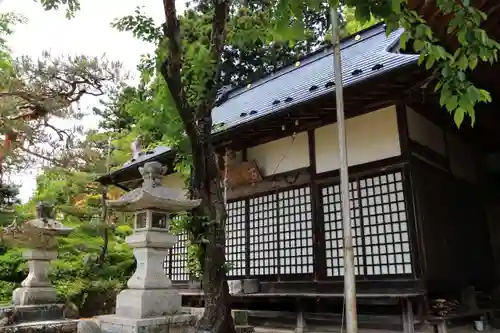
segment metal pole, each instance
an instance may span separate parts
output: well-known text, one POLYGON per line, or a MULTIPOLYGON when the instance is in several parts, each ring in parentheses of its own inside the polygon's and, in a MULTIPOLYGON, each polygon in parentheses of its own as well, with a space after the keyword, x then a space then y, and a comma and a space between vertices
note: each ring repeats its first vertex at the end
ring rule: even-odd
POLYGON ((111 151, 112 153, 112 139, 111 134, 108 138, 108 142, 106 162, 106 173, 109 173, 110 171, 111 151))
POLYGON ((346 325, 346 333, 358 333, 356 302, 356 293, 352 231, 350 219, 349 177, 348 172, 347 152, 346 141, 344 111, 343 89, 341 65, 340 44, 338 14, 336 8, 331 7, 330 12, 332 27, 332 41, 334 48, 334 58, 333 56, 334 65, 337 121, 340 161, 341 196, 342 204, 343 229, 344 247, 344 282, 346 325))

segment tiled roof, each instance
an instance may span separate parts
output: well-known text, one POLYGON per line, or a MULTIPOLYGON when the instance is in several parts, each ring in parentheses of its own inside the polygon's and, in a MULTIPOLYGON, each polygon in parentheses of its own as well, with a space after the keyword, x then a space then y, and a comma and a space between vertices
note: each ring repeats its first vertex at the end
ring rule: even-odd
MULTIPOLYGON (((248 86, 235 89, 230 92, 226 101, 213 109, 213 123, 217 126, 215 132, 225 131, 238 125, 251 122, 263 116, 283 110, 297 104, 305 102, 330 93, 334 92, 333 55, 333 47, 327 47, 306 57, 298 63, 285 67, 270 75, 254 82, 248 86)), ((385 72, 417 62, 418 56, 391 52, 403 31, 402 28, 386 36, 385 25, 379 24, 341 42, 342 71, 344 87, 350 86, 385 72)))
POLYGON ((169 147, 163 146, 159 146, 153 149, 144 151, 140 153, 140 154, 137 158, 133 158, 130 160, 124 163, 124 166, 128 167, 129 166, 138 165, 145 162, 152 160, 157 156, 163 154, 165 154, 172 151, 173 150, 169 147))
MULTIPOLYGON (((123 178, 124 174, 128 171, 136 174, 133 176, 129 175, 127 180, 133 180, 136 178, 140 177, 138 170, 138 166, 143 166, 146 162, 157 161, 164 163, 175 156, 175 151, 169 147, 164 146, 160 146, 150 150, 144 151, 136 159, 132 158, 132 159, 124 163, 124 165, 110 173, 101 176, 96 180, 104 184, 108 184, 115 183, 114 179, 117 177, 123 178)), ((116 182, 120 183, 124 179, 120 179, 116 182)))

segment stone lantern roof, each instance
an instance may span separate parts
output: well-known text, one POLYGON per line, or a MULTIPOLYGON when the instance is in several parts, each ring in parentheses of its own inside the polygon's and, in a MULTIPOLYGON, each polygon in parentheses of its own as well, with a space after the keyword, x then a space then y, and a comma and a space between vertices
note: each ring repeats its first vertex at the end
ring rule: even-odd
POLYGON ((196 207, 200 204, 200 200, 190 200, 186 199, 182 190, 178 189, 173 189, 167 188, 161 185, 162 176, 166 173, 166 168, 162 166, 160 162, 146 162, 143 167, 139 167, 139 172, 141 173, 143 180, 142 186, 127 193, 117 200, 108 200, 108 206, 112 209, 119 211, 123 211, 134 212, 147 209, 153 209, 173 213, 190 210, 196 207))
POLYGON ((36 218, 25 222, 25 225, 34 228, 43 230, 44 233, 49 233, 58 236, 65 236, 71 233, 75 229, 63 225, 62 223, 52 218, 53 206, 44 202, 39 202, 36 207, 36 218))

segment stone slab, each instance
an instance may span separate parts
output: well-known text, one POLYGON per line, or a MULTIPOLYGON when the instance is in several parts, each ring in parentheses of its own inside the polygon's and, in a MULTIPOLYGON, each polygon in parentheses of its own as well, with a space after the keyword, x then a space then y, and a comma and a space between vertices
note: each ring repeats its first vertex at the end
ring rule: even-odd
POLYGON ((34 305, 49 304, 53 304, 57 303, 57 294, 55 288, 51 287, 21 287, 16 289, 15 289, 12 295, 12 299, 13 305, 18 306, 34 305))
POLYGON ((176 289, 160 289, 152 290, 128 289, 122 291, 117 295, 116 308, 116 315, 121 317, 137 319, 169 315, 179 313, 181 309, 182 298, 176 289))
POLYGON ((97 323, 93 320, 79 320, 77 328, 77 333, 101 333, 101 329, 97 323))
POLYGON ((63 320, 64 318, 64 304, 47 304, 43 305, 37 305, 19 306, 13 307, 13 315, 15 324, 44 321, 63 320))
POLYGON ((235 325, 235 332, 238 333, 251 333, 255 332, 255 330, 253 326, 245 325, 235 325))
POLYGON ((23 251, 23 258, 27 260, 34 260, 39 261, 37 260, 44 261, 51 261, 57 259, 57 252, 55 251, 49 251, 33 249, 27 249, 23 251))
POLYGON ((196 320, 195 316, 188 314, 179 314, 173 315, 159 317, 139 319, 126 318, 113 315, 100 316, 99 319, 100 326, 103 333, 195 333, 194 325, 196 324, 196 320))
POLYGON ((255 279, 244 279, 243 282, 243 293, 247 294, 251 294, 258 293, 260 290, 260 285, 259 280, 255 279))
MULTIPOLYGON (((248 310, 244 310, 233 309, 231 312, 234 322, 235 326, 247 326, 248 324, 249 311, 248 310)), ((183 311, 192 315, 196 317, 197 320, 200 320, 202 317, 204 312, 204 308, 188 307, 183 307, 182 309, 183 311)))
POLYGON ((60 320, 58 321, 43 321, 28 323, 24 323, 11 326, 0 327, 0 333, 34 333, 32 332, 41 333, 76 333, 77 331, 78 320, 60 320))
POLYGON ((243 285, 242 280, 233 280, 226 282, 228 283, 229 293, 232 295, 239 294, 243 292, 243 285))

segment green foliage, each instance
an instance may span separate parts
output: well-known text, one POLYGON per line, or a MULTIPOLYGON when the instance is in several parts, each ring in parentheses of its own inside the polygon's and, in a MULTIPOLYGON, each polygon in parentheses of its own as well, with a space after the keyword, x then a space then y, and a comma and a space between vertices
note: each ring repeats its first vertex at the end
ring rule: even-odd
POLYGON ((68 19, 74 17, 75 12, 79 10, 80 8, 80 1, 78 0, 33 0, 35 1, 39 1, 45 10, 56 10, 60 8, 62 6, 66 8, 65 14, 68 19))
MULTIPOLYGON (((0 281, 11 283, 20 283, 24 278, 26 271, 26 266, 22 257, 22 250, 18 249, 10 249, 5 253, 1 256, 0 267, 0 281)), ((0 299, 0 304, 2 301, 0 299)))
POLYGON ((356 33, 369 27, 379 22, 381 18, 376 18, 372 15, 370 15, 369 19, 360 21, 361 20, 356 19, 356 8, 350 7, 342 8, 342 20, 344 23, 342 29, 342 34, 347 36, 356 33))
POLYGON ((492 63, 498 61, 499 43, 488 37, 487 33, 481 27, 483 22, 486 18, 486 14, 476 9, 470 4, 459 4, 454 1, 438 1, 438 7, 445 15, 454 14, 454 18, 448 24, 447 34, 454 34, 459 42, 459 46, 454 53, 450 53, 442 45, 426 22, 409 10, 401 10, 399 20, 406 30, 402 38, 402 48, 406 46, 407 41, 412 40, 414 50, 420 53, 419 63, 425 66, 427 70, 432 69, 438 80, 434 91, 440 91, 441 96, 440 103, 449 113, 453 114, 455 122, 459 128, 466 116, 470 117, 472 126, 475 121, 475 107, 478 103, 491 102, 491 96, 487 91, 478 88, 470 81, 469 73, 476 68, 479 62, 485 62, 492 63))
MULTIPOLYGON (((477 88, 471 80, 469 75, 477 66, 480 62, 493 63, 497 61, 500 44, 488 36, 481 24, 488 18, 485 13, 474 7, 471 1, 440 0, 436 1, 436 5, 443 15, 452 17, 447 26, 447 35, 456 36, 459 45, 453 53, 446 48, 425 20, 417 13, 407 7, 407 0, 346 0, 341 4, 355 8, 355 16, 358 21, 365 22, 374 19, 384 19, 388 27, 387 34, 400 26, 406 29, 400 42, 403 50, 410 41, 415 51, 420 54, 419 64, 425 65, 426 70, 432 70, 437 81, 435 88, 441 95, 441 105, 453 116, 457 127, 461 125, 466 116, 470 117, 472 126, 475 121, 475 109, 478 103, 491 102, 491 96, 487 91, 477 88)), ((279 30, 286 30, 290 28, 289 22, 301 22, 303 17, 303 0, 279 0, 276 8, 275 25, 279 30)), ((315 0, 306 2, 312 7, 316 7, 323 1, 315 0)), ((339 6, 339 0, 331 0, 330 5, 339 6)))
POLYGON ((1 86, 0 103, 0 116, 1 120, 0 135, 5 139, 2 150, 5 150, 0 157, 3 172, 14 172, 38 164, 41 160, 65 167, 77 167, 81 160, 75 153, 81 153, 81 149, 75 144, 82 133, 82 127, 78 121, 84 116, 78 104, 81 99, 88 95, 101 96, 113 90, 122 78, 119 63, 110 62, 103 58, 80 56, 54 57, 45 51, 40 58, 35 60, 25 56, 10 60, 10 71, 0 71, 1 86), (55 119, 73 120, 76 125, 71 129, 57 127, 52 123, 55 119))
POLYGON ((12 296, 12 292, 20 285, 17 284, 12 282, 8 282, 0 280, 0 306, 4 305, 8 305, 12 296))
POLYGON ((17 15, 13 13, 0 13, 0 88, 3 88, 3 84, 8 76, 11 74, 12 66, 12 57, 9 48, 7 47, 6 38, 9 35, 13 33, 13 26, 17 24, 25 22, 25 18, 21 16, 17 15))

